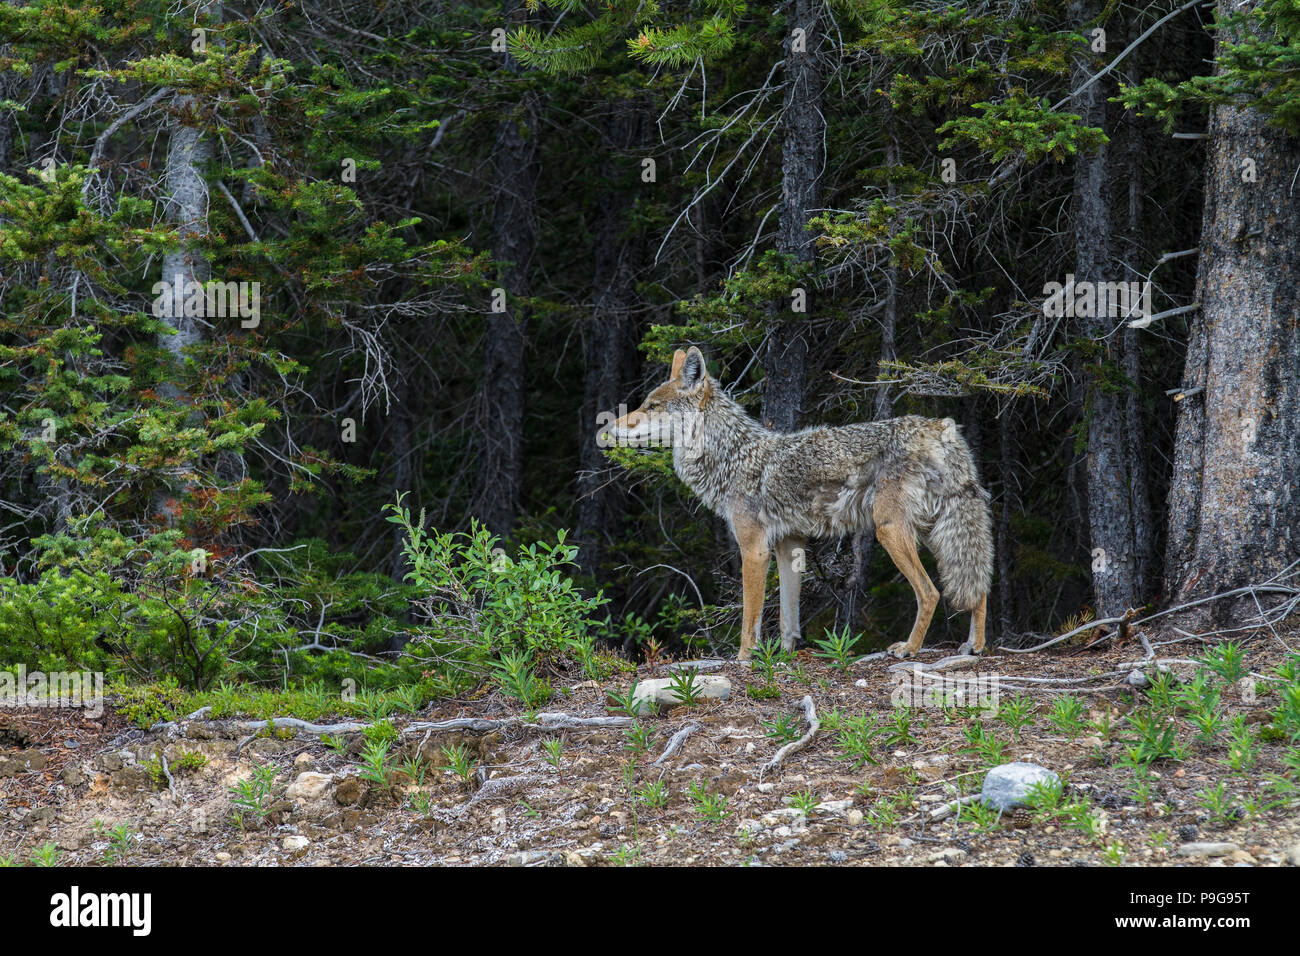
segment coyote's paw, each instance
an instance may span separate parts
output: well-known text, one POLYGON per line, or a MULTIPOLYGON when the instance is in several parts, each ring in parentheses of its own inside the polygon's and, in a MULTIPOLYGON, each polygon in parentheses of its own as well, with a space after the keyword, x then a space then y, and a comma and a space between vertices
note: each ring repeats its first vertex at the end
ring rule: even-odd
POLYGON ((984 648, 977 650, 975 649, 972 641, 968 640, 957 649, 957 654, 961 656, 978 656, 984 654, 984 648))
POLYGON ((904 659, 913 656, 914 652, 909 648, 907 642, 898 642, 888 647, 888 653, 900 659, 904 659))

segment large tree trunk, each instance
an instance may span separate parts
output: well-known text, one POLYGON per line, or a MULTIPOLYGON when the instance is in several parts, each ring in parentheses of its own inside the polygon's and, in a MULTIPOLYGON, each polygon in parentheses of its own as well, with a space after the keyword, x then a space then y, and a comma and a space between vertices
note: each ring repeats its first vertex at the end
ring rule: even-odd
MULTIPOLYGON (((1093 374, 1087 379, 1084 405, 1087 424, 1088 503, 1094 598, 1099 616, 1114 616, 1140 603, 1138 546, 1130 491, 1134 469, 1142 467, 1132 457, 1125 439, 1127 425, 1125 397, 1100 366, 1121 364, 1122 342, 1113 333, 1118 321, 1099 306, 1092 318, 1084 318, 1081 331, 1104 349, 1093 374)), ((1076 157, 1073 196, 1076 282, 1092 282, 1095 288, 1122 278, 1112 264, 1112 227, 1110 203, 1113 199, 1109 149, 1103 145, 1094 152, 1076 157)), ((1108 84, 1101 80, 1082 93, 1075 105, 1086 125, 1106 128, 1108 84)), ((1087 25, 1101 12, 1098 0, 1080 0, 1071 7, 1074 20, 1087 25)), ((1072 78, 1076 89, 1092 75, 1093 65, 1087 54, 1077 56, 1072 78)))
MULTIPOLYGON (((163 280, 170 284, 181 283, 184 289, 189 282, 204 283, 210 276, 210 266, 195 241, 207 235, 208 190, 201 168, 212 159, 211 143, 196 125, 187 125, 197 104, 192 96, 178 96, 173 103, 173 111, 165 166, 166 216, 175 225, 182 245, 165 255, 163 263, 163 280)), ((159 342, 172 356, 178 369, 183 367, 184 351, 202 340, 201 325, 196 317, 183 314, 165 316, 164 321, 176 333, 159 335, 159 342)), ((159 387, 160 394, 187 400, 176 383, 168 382, 159 387)))
MULTIPOLYGON (((1300 409, 1300 281, 1295 272, 1296 250, 1300 248, 1300 202, 1292 186, 1300 163, 1300 141, 1267 124, 1264 116, 1252 109, 1218 105, 1211 116, 1197 294, 1202 307, 1193 321, 1183 382, 1187 397, 1180 402, 1166 561, 1166 595, 1174 603, 1270 578, 1300 558, 1300 409)), ((1220 603, 1215 610, 1225 616, 1231 609, 1220 603)), ((1221 2, 1220 15, 1225 17, 1232 7, 1221 2)))
MULTIPOLYGON (((479 426, 483 443, 474 511, 494 535, 505 536, 511 532, 521 510, 524 467, 525 355, 528 315, 514 300, 531 294, 530 269, 536 246, 536 220, 535 199, 539 170, 537 146, 539 103, 536 93, 525 91, 516 110, 500 124, 493 154, 493 255, 502 265, 498 279, 508 297, 506 311, 490 313, 486 324, 482 404, 479 426)), ((519 65, 506 53, 506 69, 515 73, 519 65)), ((506 7, 507 16, 517 3, 506 7)))
MULTIPOLYGON (((194 97, 184 93, 173 98, 164 176, 166 218, 176 227, 179 245, 163 257, 162 278, 173 290, 171 309, 161 320, 174 331, 158 336, 159 345, 169 353, 177 376, 183 376, 187 351, 202 341, 203 329, 200 316, 187 316, 183 307, 176 309, 186 297, 190 283, 201 285, 211 278, 210 266, 198 242, 209 233, 208 211, 209 193, 203 170, 213 156, 211 141, 204 134, 197 115, 201 103, 194 97)), ((179 504, 172 499, 191 490, 190 483, 180 482, 158 493, 158 508, 166 523, 174 524, 179 516, 179 504)), ((158 387, 158 394, 180 405, 193 405, 193 399, 177 381, 165 381, 158 387)), ((219 21, 223 11, 220 3, 214 2, 197 9, 196 13, 219 21)))
MULTIPOLYGON (((1124 402, 1126 457, 1129 464, 1129 510, 1132 517, 1134 548, 1134 592, 1140 600, 1149 600, 1156 578, 1156 538, 1149 485, 1151 451, 1148 445, 1149 436, 1144 420, 1141 385, 1143 374, 1139 333, 1125 324, 1121 333, 1121 346, 1125 379, 1124 402)), ((1139 258, 1144 219, 1143 186, 1144 124, 1135 116, 1125 112, 1116 125, 1117 151, 1119 157, 1118 182, 1126 185, 1117 198, 1117 208, 1123 209, 1124 227, 1120 242, 1120 257, 1125 267, 1124 281, 1135 284, 1146 280, 1139 258)), ((1129 20, 1130 36, 1140 33, 1140 15, 1135 13, 1129 20)), ((1129 66, 1131 75, 1138 67, 1135 62, 1129 66)), ((1140 47, 1133 59, 1142 56, 1140 47)))
POLYGON ((627 156, 647 146, 650 120, 643 103, 629 100, 612 101, 601 133, 607 158, 602 167, 601 182, 617 184, 598 198, 594 232, 593 311, 583 326, 586 369, 580 434, 580 465, 577 539, 581 572, 595 577, 604 558, 606 540, 624 512, 626 497, 618 483, 610 478, 604 456, 594 440, 597 415, 626 401, 634 385, 638 364, 635 310, 637 269, 642 265, 646 248, 642 235, 625 236, 626 218, 634 200, 626 172, 627 156))
MULTIPOLYGON (((817 56, 822 46, 822 0, 788 0, 783 120, 784 130, 781 206, 777 250, 793 256, 800 263, 812 263, 815 258, 814 236, 805 228, 809 220, 821 207, 821 180, 825 164, 825 120, 821 108, 823 78, 817 56), (806 46, 802 53, 794 49, 791 34, 797 29, 804 30, 806 46)), ((788 316, 777 320, 770 330, 764 363, 765 379, 762 418, 769 427, 788 432, 798 427, 802 415, 809 345, 806 317, 789 318, 790 302, 777 303, 775 313, 788 316)))

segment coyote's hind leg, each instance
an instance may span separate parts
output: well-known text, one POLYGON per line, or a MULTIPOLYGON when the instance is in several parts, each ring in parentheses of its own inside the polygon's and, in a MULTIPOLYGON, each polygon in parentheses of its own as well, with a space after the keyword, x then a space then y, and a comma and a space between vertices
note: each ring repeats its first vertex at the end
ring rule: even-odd
POLYGON ((939 599, 939 594, 923 567, 917 551, 915 534, 907 520, 905 508, 900 500, 899 490, 896 486, 884 489, 876 497, 873 510, 877 538, 913 588, 917 601, 917 613, 908 641, 896 643, 889 648, 889 653, 901 658, 915 655, 920 649, 939 599))
POLYGON ((738 659, 744 661, 750 660, 755 643, 759 639, 767 576, 770 567, 772 553, 766 539, 766 530, 756 522, 747 519, 735 518, 733 524, 734 532, 741 550, 742 562, 743 605, 741 637, 738 659))
POLYGON ((959 653, 979 655, 985 650, 985 635, 987 604, 987 594, 971 612, 970 634, 968 641, 959 648, 959 653))

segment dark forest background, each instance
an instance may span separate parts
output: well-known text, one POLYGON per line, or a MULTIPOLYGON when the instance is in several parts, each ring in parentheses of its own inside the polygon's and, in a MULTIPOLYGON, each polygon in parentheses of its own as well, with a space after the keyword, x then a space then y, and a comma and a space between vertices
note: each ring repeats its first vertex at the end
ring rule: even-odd
MULTIPOLYGON (((997 555, 990 633, 1003 642, 1274 579, 1300 557, 1300 330, 1300 205, 1296 198, 1300 7, 1292 0, 1204 3, 839 0, 458 4, 5 0, 0 18, 0 663, 101 666, 137 678, 168 676, 200 687, 231 679, 425 678, 468 637, 495 666, 524 630, 530 655, 576 639, 587 657, 610 646, 637 656, 681 647, 730 654, 738 622, 739 568, 726 528, 676 483, 664 452, 601 451, 595 441, 599 412, 638 405, 678 347, 701 345, 716 375, 759 417, 779 429, 917 413, 959 420, 992 495, 997 555), (1046 286, 1076 282, 1151 282, 1152 315, 1052 315, 1046 286), (156 284, 179 274, 188 282, 257 283, 257 315, 159 314, 156 284)), ((867 650, 900 638, 914 613, 910 589, 869 538, 818 544, 806 582, 805 633, 849 626, 867 650)), ((932 640, 965 636, 956 620, 938 621, 932 640)))

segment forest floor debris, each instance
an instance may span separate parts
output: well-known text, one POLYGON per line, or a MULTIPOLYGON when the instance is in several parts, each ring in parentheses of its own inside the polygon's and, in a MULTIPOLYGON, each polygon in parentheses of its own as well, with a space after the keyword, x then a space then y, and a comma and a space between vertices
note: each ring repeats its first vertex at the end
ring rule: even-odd
MULTIPOLYGON (((72 710, 0 709, 0 861, 102 865, 746 865, 1286 865, 1300 859, 1300 801, 1269 808, 1265 786, 1270 774, 1295 779, 1294 742, 1263 733, 1279 700, 1262 678, 1284 662, 1297 636, 1263 633, 1245 644, 1250 679, 1222 683, 1217 700, 1223 724, 1202 741, 1176 721, 1185 753, 1134 769, 1123 755, 1145 732, 1126 717, 1154 713, 1151 696, 1186 684, 1162 684, 1160 661, 1143 661, 1157 688, 1117 687, 1107 676, 1133 667, 1137 648, 1063 648, 1033 656, 991 653, 956 673, 895 669, 891 659, 857 661, 847 672, 803 651, 770 681, 756 668, 730 661, 710 669, 731 682, 732 695, 634 720, 609 712, 611 693, 627 695, 629 677, 562 686, 543 714, 524 714, 498 694, 438 704, 411 718, 394 717, 386 771, 378 771, 361 723, 213 721, 198 713, 144 730, 131 725, 111 705, 97 721, 72 710), (1065 780, 1060 813, 990 813, 975 798, 990 767, 1020 761, 1041 765, 1065 780), (1006 684, 997 708, 896 705, 941 679, 983 689, 1006 684)), ((1190 683, 1198 662, 1184 659, 1163 671, 1190 683)), ((643 681, 670 673, 663 667, 639 669, 643 681)))

